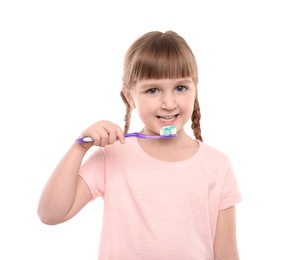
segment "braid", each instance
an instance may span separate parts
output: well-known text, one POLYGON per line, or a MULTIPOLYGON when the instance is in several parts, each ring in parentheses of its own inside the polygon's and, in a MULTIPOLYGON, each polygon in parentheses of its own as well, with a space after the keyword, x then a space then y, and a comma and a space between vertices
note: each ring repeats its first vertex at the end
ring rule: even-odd
POLYGON ((122 99, 125 104, 126 108, 126 113, 124 117, 125 123, 124 128, 124 132, 127 133, 129 129, 130 125, 130 122, 132 110, 125 96, 121 90, 120 94, 122 99))
POLYGON ((191 119, 192 121, 191 128, 192 128, 196 139, 202 141, 203 141, 202 138, 201 133, 200 122, 201 116, 199 102, 197 97, 196 96, 194 104, 194 108, 191 119))

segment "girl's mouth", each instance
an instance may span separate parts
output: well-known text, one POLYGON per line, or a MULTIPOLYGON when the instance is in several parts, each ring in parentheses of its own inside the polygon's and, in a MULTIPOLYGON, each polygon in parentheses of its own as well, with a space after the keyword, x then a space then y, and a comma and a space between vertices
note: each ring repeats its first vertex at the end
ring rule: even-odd
POLYGON ((171 116, 157 116, 157 118, 161 121, 165 122, 169 122, 174 121, 177 117, 179 115, 173 115, 171 116))

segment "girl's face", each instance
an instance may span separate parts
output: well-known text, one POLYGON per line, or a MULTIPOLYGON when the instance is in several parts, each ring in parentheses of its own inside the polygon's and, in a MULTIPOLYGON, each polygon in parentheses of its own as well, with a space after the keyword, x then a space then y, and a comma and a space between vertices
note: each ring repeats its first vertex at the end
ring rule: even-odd
POLYGON ((196 87, 191 78, 178 78, 176 79, 155 79, 141 80, 136 83, 131 92, 127 97, 131 106, 136 109, 141 119, 145 126, 143 132, 146 134, 159 134, 163 126, 173 125, 176 126, 178 132, 183 129, 184 125, 190 120, 193 111, 196 87))

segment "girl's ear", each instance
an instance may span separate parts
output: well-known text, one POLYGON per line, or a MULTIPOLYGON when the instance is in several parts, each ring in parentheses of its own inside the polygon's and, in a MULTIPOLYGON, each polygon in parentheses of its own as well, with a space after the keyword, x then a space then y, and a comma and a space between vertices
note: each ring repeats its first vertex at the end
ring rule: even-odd
POLYGON ((130 106, 133 108, 134 108, 136 107, 132 96, 131 91, 127 90, 127 88, 123 87, 122 90, 122 92, 130 106))

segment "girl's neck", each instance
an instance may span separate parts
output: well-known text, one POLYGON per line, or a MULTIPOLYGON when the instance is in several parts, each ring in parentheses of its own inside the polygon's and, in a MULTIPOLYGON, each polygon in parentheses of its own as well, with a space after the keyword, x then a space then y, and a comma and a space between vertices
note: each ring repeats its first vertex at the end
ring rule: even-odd
POLYGON ((182 161, 188 159, 192 157, 197 153, 199 145, 198 142, 193 139, 187 135, 182 134, 177 137, 170 139, 147 140, 141 139, 137 139, 140 146, 147 154, 157 159, 164 161, 173 162, 182 161))

